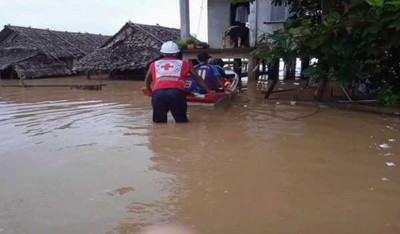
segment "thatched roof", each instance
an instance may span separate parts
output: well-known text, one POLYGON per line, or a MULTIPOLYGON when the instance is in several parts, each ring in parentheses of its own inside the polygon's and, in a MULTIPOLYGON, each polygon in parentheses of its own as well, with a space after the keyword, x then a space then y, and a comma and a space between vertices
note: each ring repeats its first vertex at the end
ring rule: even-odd
POLYGON ((79 58, 84 56, 87 54, 92 52, 110 38, 109 36, 98 35, 86 33, 63 32, 46 29, 40 29, 28 27, 11 26, 7 25, 0 33, 0 48, 4 48, 21 47, 31 49, 36 49, 41 51, 44 53, 56 58, 69 57, 75 57, 79 58))
POLYGON ((24 78, 28 77, 33 78, 38 77, 60 75, 68 75, 73 72, 67 69, 66 59, 78 59, 92 52, 111 37, 85 33, 64 32, 45 29, 39 29, 28 27, 11 26, 7 25, 0 33, 0 70, 4 70, 10 67, 16 70, 20 77, 24 78), (18 66, 18 72, 16 68, 18 66))
POLYGON ((180 37, 180 29, 169 28, 157 25, 155 26, 139 24, 128 22, 112 37, 102 46, 80 60, 76 65, 76 69, 81 70, 93 70, 116 71, 134 70, 144 68, 151 62, 161 56, 159 50, 163 42, 171 40, 178 40, 180 37))
POLYGON ((21 78, 26 78, 45 77, 54 76, 71 75, 72 73, 68 68, 67 70, 65 63, 48 56, 40 51, 23 48, 13 48, 11 49, 0 49, 0 70, 4 70, 8 68, 8 67, 12 67, 21 78))

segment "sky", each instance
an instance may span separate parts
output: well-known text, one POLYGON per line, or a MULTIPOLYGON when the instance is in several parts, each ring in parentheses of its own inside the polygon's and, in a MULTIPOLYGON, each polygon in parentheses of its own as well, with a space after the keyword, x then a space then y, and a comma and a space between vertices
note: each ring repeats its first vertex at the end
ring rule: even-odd
MULTIPOLYGON (((107 35, 113 35, 129 20, 136 23, 149 24, 153 25, 158 24, 169 27, 180 28, 179 0, 0 0, 0 8, 2 12, 0 15, 0 25, 30 26, 36 28, 40 28, 76 32, 86 32, 107 35)), ((196 35, 201 40, 206 41, 207 37, 206 27, 207 27, 207 0, 190 0, 190 8, 191 33, 196 35)))

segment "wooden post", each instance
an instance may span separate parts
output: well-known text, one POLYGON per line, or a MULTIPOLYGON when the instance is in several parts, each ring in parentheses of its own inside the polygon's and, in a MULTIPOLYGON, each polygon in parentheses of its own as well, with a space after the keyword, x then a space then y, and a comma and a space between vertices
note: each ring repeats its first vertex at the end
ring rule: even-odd
POLYGON ((189 0, 180 0, 180 16, 181 28, 180 26, 181 32, 181 38, 182 40, 186 40, 190 38, 190 27, 189 8, 189 0))
POLYGON ((314 97, 317 101, 321 101, 321 100, 323 96, 327 86, 329 82, 327 78, 326 77, 322 77, 318 86, 316 90, 315 89, 314 97))
POLYGON ((260 59, 256 59, 255 61, 255 65, 256 64, 254 69, 255 69, 254 73, 255 81, 259 81, 260 73, 260 64, 262 65, 260 61, 260 59))
POLYGON ((241 70, 242 63, 241 59, 234 59, 234 72, 236 72, 237 73, 239 77, 239 80, 238 85, 240 91, 242 88, 242 79, 241 81, 242 75, 242 68, 241 70))
POLYGON ((262 72, 265 73, 266 71, 266 64, 264 60, 262 62, 262 72))
POLYGON ((256 58, 252 56, 252 57, 249 58, 248 67, 248 81, 253 81, 258 80, 259 71, 258 67, 258 63, 256 58))
MULTIPOLYGON (((327 86, 329 82, 329 80, 326 74, 325 73, 321 73, 323 74, 320 74, 320 81, 318 86, 314 94, 314 98, 319 101, 321 100, 325 92, 327 86)), ((319 61, 320 65, 321 66, 323 71, 328 71, 329 69, 329 63, 324 60, 320 59, 319 61)))
POLYGON ((100 70, 99 73, 99 90, 102 90, 102 70, 100 70))
POLYGON ((279 79, 279 60, 278 60, 273 63, 269 64, 268 65, 268 80, 273 82, 269 85, 269 86, 264 96, 265 100, 266 98, 267 100, 273 91, 279 79))
POLYGON ((304 80, 307 78, 304 75, 304 70, 308 68, 310 65, 309 66, 310 62, 310 58, 302 58, 301 61, 301 70, 300 77, 303 81, 304 80))
POLYGON ((284 79, 289 80, 294 80, 295 78, 295 70, 296 64, 294 63, 295 64, 291 63, 293 64, 285 64, 285 74, 286 72, 284 79))

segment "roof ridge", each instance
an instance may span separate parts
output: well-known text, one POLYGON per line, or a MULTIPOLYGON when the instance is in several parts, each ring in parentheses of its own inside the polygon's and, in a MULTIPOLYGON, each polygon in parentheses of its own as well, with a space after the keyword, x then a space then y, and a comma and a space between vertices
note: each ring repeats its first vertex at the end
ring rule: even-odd
MULTIPOLYGON (((13 28, 21 28, 30 29, 47 31, 48 30, 53 32, 68 33, 75 33, 77 34, 82 32, 65 31, 49 29, 50 28, 39 28, 28 26, 29 27, 24 26, 10 25, 5 25, 5 27, 8 27, 12 29, 13 28)), ((100 34, 90 33, 86 32, 86 34, 97 36, 104 36, 109 37, 108 35, 104 35, 100 34)))
POLYGON ((132 24, 136 26, 143 31, 151 36, 157 40, 162 43, 164 43, 164 41, 160 39, 151 33, 144 29, 143 28, 142 26, 131 22, 132 24))
MULTIPOLYGON (((74 48, 78 50, 85 55, 87 55, 87 53, 83 51, 76 46, 75 45, 64 38, 63 38, 59 35, 58 34, 51 31, 51 30, 47 30, 51 33, 65 42, 74 48)), ((77 58, 77 57, 73 55, 73 54, 68 51, 73 57, 77 58)))
POLYGON ((102 43, 96 40, 90 36, 92 34, 90 34, 86 32, 87 33, 79 33, 81 34, 86 38, 89 40, 98 44, 98 48, 99 47, 103 44, 102 43))
POLYGON ((20 34, 25 37, 35 45, 39 47, 44 53, 48 54, 52 57, 59 61, 62 61, 58 59, 58 58, 48 51, 45 50, 47 49, 43 49, 43 47, 38 44, 24 33, 18 30, 14 29, 15 30, 20 34))
MULTIPOLYGON (((54 46, 58 49, 60 49, 64 51, 65 52, 66 52, 71 55, 75 58, 78 58, 75 55, 65 48, 61 46, 56 45, 55 43, 50 40, 49 40, 43 36, 43 35, 38 32, 35 32, 33 29, 32 31, 37 34, 42 38, 54 46)), ((49 30, 46 30, 49 32, 57 36, 58 38, 59 36, 49 30)))
POLYGON ((155 27, 159 27, 167 29, 171 29, 179 31, 181 29, 171 27, 163 26, 159 24, 154 25, 148 24, 136 23, 129 21, 128 22, 128 23, 141 26, 146 26, 155 27))

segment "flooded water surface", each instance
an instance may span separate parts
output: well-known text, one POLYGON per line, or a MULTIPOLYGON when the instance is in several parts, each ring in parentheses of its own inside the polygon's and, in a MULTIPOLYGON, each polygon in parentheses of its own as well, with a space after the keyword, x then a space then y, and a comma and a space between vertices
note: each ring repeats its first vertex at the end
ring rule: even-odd
MULTIPOLYGON (((324 107, 318 108, 314 104, 292 106, 274 102, 266 102, 256 93, 240 93, 226 108, 189 107, 190 124, 175 124, 171 118, 167 125, 152 125, 150 99, 140 93, 143 81, 105 81, 106 85, 102 91, 74 90, 65 87, 49 88, 38 87, 32 88, 0 87, 0 233, 41 233, 135 233, 145 225, 169 222, 179 223, 195 228, 200 234, 331 233, 400 233, 400 119, 392 117, 356 112, 347 112, 324 107)), ((90 81, 63 78, 29 81, 30 84, 83 84, 90 81)), ((17 81, 2 81, 2 84, 17 84, 17 81)))

